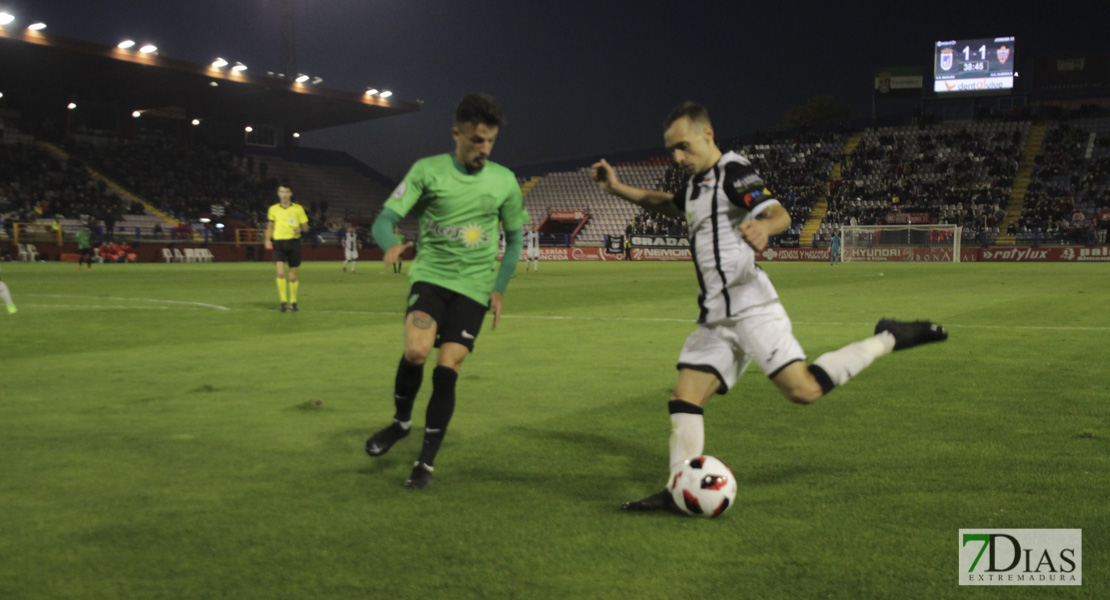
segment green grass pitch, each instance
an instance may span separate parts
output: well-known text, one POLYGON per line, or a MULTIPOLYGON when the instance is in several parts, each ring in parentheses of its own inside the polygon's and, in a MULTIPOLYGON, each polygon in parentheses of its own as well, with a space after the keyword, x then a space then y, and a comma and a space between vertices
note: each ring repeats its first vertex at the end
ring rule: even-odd
MULTIPOLYGON (((356 275, 341 273, 339 263, 307 263, 301 268, 300 313, 279 314, 271 264, 102 265, 87 273, 61 263, 5 265, 3 274, 20 312, 0 313, 0 599, 376 599, 1011 598, 1110 598, 1107 501, 1110 477, 1110 264, 766 264, 810 358, 870 334, 879 317, 929 318, 949 326, 951 340, 886 357, 812 407, 787 403, 755 366, 728 395, 714 399, 707 408, 706 451, 730 464, 739 480, 738 504, 718 520, 620 513, 619 503, 659 490, 666 479, 669 393, 676 377, 674 362, 696 315, 696 282, 691 264, 544 263, 538 275, 519 270, 506 297, 504 318, 495 332, 486 324, 458 382, 458 406, 430 488, 417 492, 401 486, 420 447, 417 433, 377 460, 364 455, 363 440, 392 415, 392 381, 401 350, 405 280, 377 263, 362 262, 356 275), (1083 528, 1084 584, 1081 588, 959 588, 957 529, 988 528, 1083 528)), ((420 428, 431 384, 428 368, 414 418, 420 428)))

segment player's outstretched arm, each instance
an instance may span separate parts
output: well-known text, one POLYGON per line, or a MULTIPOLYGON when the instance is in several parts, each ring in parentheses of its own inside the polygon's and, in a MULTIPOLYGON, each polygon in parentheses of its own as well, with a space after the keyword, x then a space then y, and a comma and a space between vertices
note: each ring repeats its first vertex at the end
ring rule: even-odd
POLYGON ((628 185, 620 182, 615 170, 604 158, 591 166, 591 176, 605 192, 622 198, 643 208, 660 212, 666 214, 676 216, 680 213, 672 201, 672 195, 661 191, 647 190, 628 185))

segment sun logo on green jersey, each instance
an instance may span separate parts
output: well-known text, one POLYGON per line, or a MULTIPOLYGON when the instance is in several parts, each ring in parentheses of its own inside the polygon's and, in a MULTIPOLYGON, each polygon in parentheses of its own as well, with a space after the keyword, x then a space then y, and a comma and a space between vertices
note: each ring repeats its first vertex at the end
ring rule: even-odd
POLYGON ((490 237, 479 224, 473 223, 461 226, 455 225, 442 225, 429 219, 423 223, 423 227, 428 235, 442 236, 452 240, 460 241, 468 248, 473 248, 490 241, 490 237))
POLYGON ((488 241, 488 237, 480 226, 475 224, 469 224, 462 228, 461 238, 463 242, 468 248, 472 248, 478 246, 484 241, 488 241))

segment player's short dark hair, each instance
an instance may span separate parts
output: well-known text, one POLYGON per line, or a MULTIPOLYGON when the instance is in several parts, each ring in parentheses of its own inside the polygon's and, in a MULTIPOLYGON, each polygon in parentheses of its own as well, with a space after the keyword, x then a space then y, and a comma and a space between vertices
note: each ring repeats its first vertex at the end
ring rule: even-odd
POLYGON ((688 118, 692 121, 699 121, 710 125, 711 123, 707 109, 701 105, 691 101, 686 101, 671 111, 665 120, 662 128, 666 130, 676 121, 684 117, 688 118))
POLYGON ((472 123, 478 123, 493 127, 502 127, 507 121, 498 104, 490 95, 481 93, 470 93, 463 97, 458 104, 455 111, 455 124, 472 123))
POLYGON ((291 189, 291 183, 289 178, 281 178, 279 181, 279 187, 283 187, 291 189))

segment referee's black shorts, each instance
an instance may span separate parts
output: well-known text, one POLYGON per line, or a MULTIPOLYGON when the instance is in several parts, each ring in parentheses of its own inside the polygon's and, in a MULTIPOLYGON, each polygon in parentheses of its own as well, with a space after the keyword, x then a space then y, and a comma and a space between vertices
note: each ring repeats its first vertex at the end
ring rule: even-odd
POLYGON ((273 240, 274 258, 274 262, 285 262, 291 267, 299 267, 302 261, 301 242, 300 238, 282 240, 273 240))

